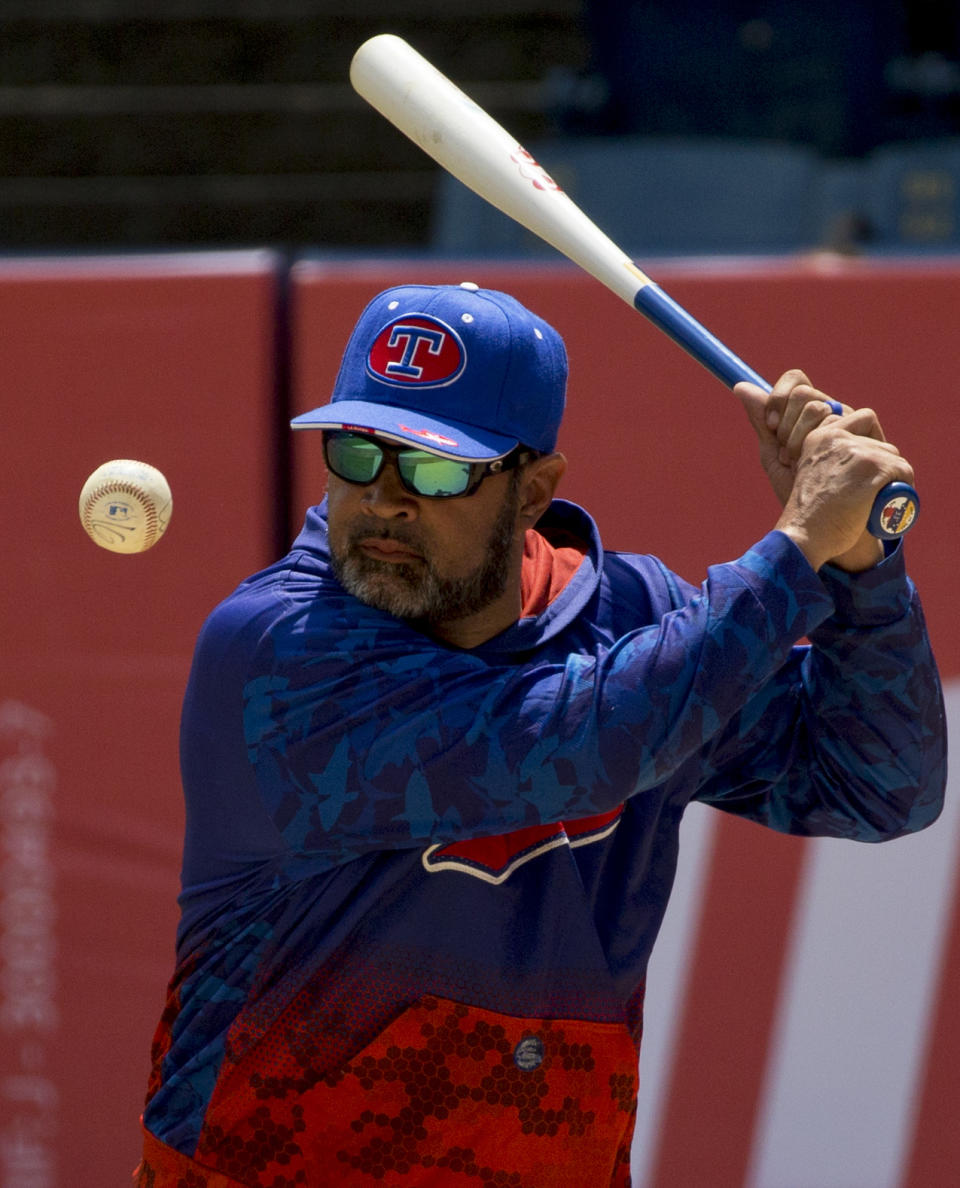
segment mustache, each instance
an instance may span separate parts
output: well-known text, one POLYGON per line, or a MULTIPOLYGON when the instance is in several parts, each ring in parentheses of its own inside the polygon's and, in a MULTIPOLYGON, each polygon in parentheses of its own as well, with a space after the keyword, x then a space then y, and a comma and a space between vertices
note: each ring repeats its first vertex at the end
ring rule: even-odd
POLYGON ((418 552, 422 551, 424 542, 421 534, 414 529, 401 525, 383 525, 375 527, 367 523, 359 522, 350 526, 347 532, 347 546, 354 546, 363 540, 390 540, 418 552))

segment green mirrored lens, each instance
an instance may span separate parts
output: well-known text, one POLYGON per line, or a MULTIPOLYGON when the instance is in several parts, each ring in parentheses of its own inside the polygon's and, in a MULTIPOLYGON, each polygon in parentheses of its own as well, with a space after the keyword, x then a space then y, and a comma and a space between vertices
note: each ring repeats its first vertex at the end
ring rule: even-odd
POLYGON ((328 462, 335 474, 350 481, 361 483, 369 483, 375 478, 384 453, 375 442, 359 437, 344 436, 340 437, 332 436, 327 443, 327 454, 328 462))
POLYGON ((401 477, 416 493, 426 496, 452 496, 461 494, 468 487, 471 468, 469 463, 413 450, 403 450, 397 457, 401 477))

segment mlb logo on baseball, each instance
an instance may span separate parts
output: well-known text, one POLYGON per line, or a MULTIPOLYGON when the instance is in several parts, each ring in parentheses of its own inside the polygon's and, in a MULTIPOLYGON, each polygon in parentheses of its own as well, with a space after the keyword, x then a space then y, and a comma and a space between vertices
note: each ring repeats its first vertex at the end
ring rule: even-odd
POLYGON ((150 549, 166 531, 172 510, 172 495, 165 476, 150 464, 131 459, 114 459, 98 467, 84 483, 79 500, 79 516, 84 529, 93 541, 102 548, 117 553, 139 553, 150 549))
POLYGON ((442 386, 452 382, 461 375, 466 364, 466 352, 460 337, 445 323, 426 315, 414 314, 393 320, 379 332, 368 354, 367 371, 376 379, 387 383, 428 387, 442 386))

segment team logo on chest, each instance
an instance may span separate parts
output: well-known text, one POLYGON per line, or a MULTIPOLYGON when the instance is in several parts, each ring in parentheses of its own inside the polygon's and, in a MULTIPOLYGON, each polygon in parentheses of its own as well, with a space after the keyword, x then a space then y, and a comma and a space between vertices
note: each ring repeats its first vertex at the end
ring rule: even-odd
POLYGON ((379 332, 368 354, 367 371, 377 380, 402 386, 435 387, 451 383, 463 373, 467 359, 464 344, 455 331, 439 320, 424 314, 412 314, 393 320, 379 332))
POLYGON ((427 847, 422 856, 422 866, 430 873, 453 871, 469 875, 495 885, 505 882, 520 866, 559 847, 576 848, 604 840, 616 830, 623 808, 619 807, 609 812, 569 822, 526 827, 507 834, 427 847))

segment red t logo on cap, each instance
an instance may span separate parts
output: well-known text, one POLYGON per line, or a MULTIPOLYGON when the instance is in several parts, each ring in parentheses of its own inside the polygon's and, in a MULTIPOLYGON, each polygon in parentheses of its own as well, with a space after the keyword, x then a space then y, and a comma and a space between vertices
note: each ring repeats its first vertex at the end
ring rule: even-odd
POLYGON ((458 335, 447 325, 427 315, 415 314, 396 319, 383 328, 377 336, 368 354, 367 369, 377 379, 396 384, 422 386, 438 386, 453 382, 462 372, 466 363, 466 351, 458 335))

